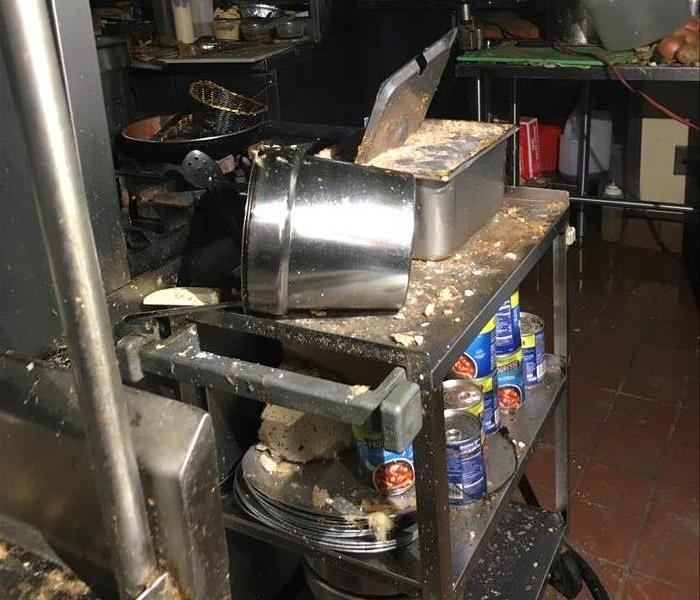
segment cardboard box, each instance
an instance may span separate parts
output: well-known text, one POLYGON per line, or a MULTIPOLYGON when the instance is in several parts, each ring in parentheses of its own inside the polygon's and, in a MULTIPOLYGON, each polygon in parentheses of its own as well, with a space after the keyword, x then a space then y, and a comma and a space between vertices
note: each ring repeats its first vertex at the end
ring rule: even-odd
POLYGON ((543 173, 554 173, 558 171, 559 153, 559 149, 560 139, 563 132, 563 125, 555 124, 538 123, 540 160, 540 168, 543 173))

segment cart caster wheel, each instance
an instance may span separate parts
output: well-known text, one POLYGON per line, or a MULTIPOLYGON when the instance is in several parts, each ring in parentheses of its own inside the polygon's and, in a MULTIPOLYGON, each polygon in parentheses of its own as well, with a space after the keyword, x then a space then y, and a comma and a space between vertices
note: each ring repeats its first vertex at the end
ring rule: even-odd
POLYGON ((572 599, 577 597, 582 589, 583 581, 579 567, 575 558, 570 551, 566 550, 558 555, 554 562, 550 571, 550 577, 549 584, 555 588, 561 595, 568 599, 572 599))

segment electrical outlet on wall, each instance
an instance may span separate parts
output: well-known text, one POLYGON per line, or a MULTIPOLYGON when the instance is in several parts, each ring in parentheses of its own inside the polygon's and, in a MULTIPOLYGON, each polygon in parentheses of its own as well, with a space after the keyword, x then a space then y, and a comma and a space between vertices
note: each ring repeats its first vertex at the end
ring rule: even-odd
POLYGON ((688 159, 688 146, 675 146, 674 163, 674 167, 673 171, 674 175, 687 175, 688 159))

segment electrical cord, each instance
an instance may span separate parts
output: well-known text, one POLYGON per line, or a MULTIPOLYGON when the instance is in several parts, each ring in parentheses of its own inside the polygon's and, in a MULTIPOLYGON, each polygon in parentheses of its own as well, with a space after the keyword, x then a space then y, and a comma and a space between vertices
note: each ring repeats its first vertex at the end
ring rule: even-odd
MULTIPOLYGON (((566 54, 585 57, 592 58, 601 62, 611 71, 616 78, 628 91, 639 96, 651 106, 666 116, 693 130, 700 131, 700 127, 690 119, 679 115, 647 93, 632 86, 622 74, 616 66, 603 56, 595 53, 578 50, 574 50, 569 47, 564 45, 560 40, 550 43, 542 40, 543 44, 548 45, 554 49, 566 54)), ((515 40, 519 41, 526 39, 511 32, 494 22, 484 20, 480 20, 482 23, 493 26, 499 29, 505 40, 515 40)))
MULTIPOLYGON (((639 95, 652 106, 670 118, 689 128, 700 131, 700 127, 689 119, 679 115, 644 92, 633 87, 630 84, 617 68, 605 58, 594 53, 574 50, 561 44, 558 40, 552 47, 566 54, 584 56, 600 60, 615 76, 621 84, 631 92, 639 95)), ((682 258, 669 249, 661 237, 652 219, 646 216, 645 218, 647 225, 654 240, 662 252, 677 261, 682 262, 682 258)))
MULTIPOLYGON (((608 593, 600 579, 592 568, 578 552, 568 544, 565 543, 566 549, 574 559, 579 569, 583 581, 590 592, 593 600, 610 600, 608 593)), ((537 499, 535 492, 531 489, 530 491, 535 505, 541 508, 541 505, 537 499)))
POLYGON ((650 105, 666 116, 689 128, 700 131, 700 127, 690 119, 679 115, 663 104, 648 94, 632 86, 622 74, 617 67, 606 58, 598 54, 590 52, 575 50, 563 45, 558 39, 552 45, 553 48, 566 54, 591 58, 601 61, 613 74, 620 83, 629 91, 634 94, 638 95, 650 105))
POLYGON ((600 579, 595 572, 585 560, 577 551, 567 544, 566 543, 567 550, 574 559, 580 571, 583 580, 590 592, 593 600, 611 600, 605 588, 600 579))

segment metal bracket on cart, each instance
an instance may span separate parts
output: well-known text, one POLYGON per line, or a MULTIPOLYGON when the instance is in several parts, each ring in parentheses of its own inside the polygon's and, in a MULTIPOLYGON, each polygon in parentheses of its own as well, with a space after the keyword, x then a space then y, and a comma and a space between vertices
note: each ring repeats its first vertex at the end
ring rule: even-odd
POLYGON ((164 340, 135 333, 128 334, 117 342, 117 352, 123 379, 132 384, 138 383, 148 373, 199 386, 215 389, 249 399, 287 407, 352 425, 369 425, 383 432, 385 448, 401 452, 411 443, 422 427, 422 414, 420 390, 417 384, 408 381, 404 369, 395 367, 376 388, 370 390, 246 361, 201 350, 195 326, 188 326, 164 340))

